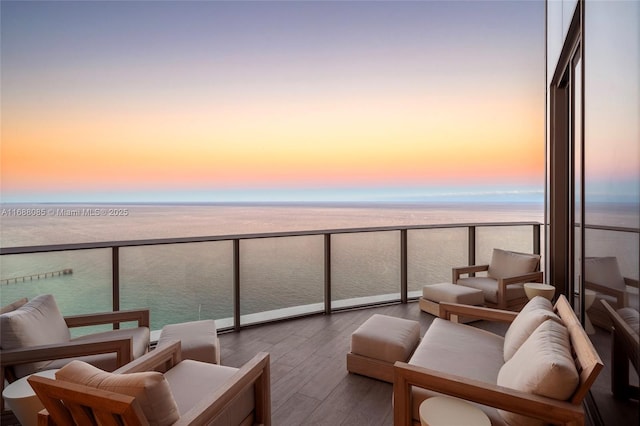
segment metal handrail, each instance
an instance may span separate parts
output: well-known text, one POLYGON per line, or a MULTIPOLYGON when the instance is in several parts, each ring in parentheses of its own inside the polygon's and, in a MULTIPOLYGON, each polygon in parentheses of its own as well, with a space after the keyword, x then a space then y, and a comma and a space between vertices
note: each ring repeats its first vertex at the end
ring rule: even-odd
POLYGON ((468 254, 469 264, 475 264, 476 238, 476 229, 484 227, 505 227, 530 226, 534 229, 532 236, 534 253, 540 254, 540 228, 542 224, 538 222, 489 222, 485 223, 472 223, 392 226, 297 231, 187 237, 129 240, 31 246, 7 247, 0 248, 0 256, 80 250, 112 249, 112 298, 113 310, 120 310, 120 260, 119 249, 123 247, 132 247, 209 242, 232 241, 233 283, 234 305, 233 328, 237 330, 241 328, 240 307, 240 242, 244 240, 307 236, 323 236, 324 244, 324 314, 330 314, 337 309, 331 307, 331 299, 332 276, 331 267, 331 236, 341 234, 399 231, 400 237, 400 303, 407 303, 409 299, 408 292, 408 279, 407 232, 413 230, 463 228, 468 228, 468 254))
POLYGON ((65 251, 109 248, 174 244, 223 241, 287 237, 355 233, 392 231, 449 228, 489 227, 508 226, 540 226, 541 222, 488 222, 486 223, 468 223, 390 226, 355 228, 345 228, 314 230, 258 233, 190 237, 147 239, 78 243, 45 245, 4 247, 0 247, 0 255, 26 254, 65 251))

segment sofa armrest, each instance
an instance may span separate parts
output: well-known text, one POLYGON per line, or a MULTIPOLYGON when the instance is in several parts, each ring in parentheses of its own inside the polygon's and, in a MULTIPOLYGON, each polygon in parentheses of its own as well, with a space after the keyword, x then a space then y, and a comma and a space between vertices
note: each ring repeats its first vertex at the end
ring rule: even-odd
POLYGON ((182 414, 180 418, 173 426, 203 424, 215 417, 216 413, 220 413, 232 401, 250 386, 253 386, 255 403, 254 414, 254 423, 267 426, 271 425, 270 367, 270 357, 268 353, 260 352, 245 364, 222 386, 214 392, 203 396, 202 400, 187 412, 182 414))
POLYGON ((127 310, 107 312, 76 315, 64 317, 66 324, 70 328, 106 324, 118 324, 124 322, 136 321, 138 323, 138 327, 150 327, 150 314, 149 309, 138 309, 134 310, 127 310))
POLYGON ((505 285, 505 286, 515 284, 530 282, 536 282, 543 283, 543 271, 538 271, 529 273, 515 276, 505 277, 498 279, 499 284, 500 286, 505 285))
POLYGON ((627 295, 625 290, 618 289, 610 287, 589 281, 585 281, 585 288, 592 290, 599 293, 613 297, 616 299, 615 306, 613 306, 617 309, 627 306, 627 295))
POLYGON ((131 338, 113 337, 98 341, 86 342, 71 342, 55 344, 35 346, 9 350, 4 350, 0 351, 0 363, 3 369, 10 366, 50 360, 109 353, 116 353, 118 366, 124 365, 132 360, 133 356, 133 343, 131 338))
MULTIPOLYGON (((100 341, 79 343, 73 342, 37 346, 8 350, 0 350, 0 391, 4 390, 5 379, 15 379, 13 372, 9 367, 22 364, 44 361, 108 353, 116 353, 116 366, 122 366, 131 361, 133 357, 133 342, 131 337, 127 338, 118 337, 120 338, 106 338, 100 341)), ((0 411, 4 411, 4 399, 0 399, 0 411)))
POLYGON ((472 274, 477 272, 488 271, 490 265, 486 264, 484 265, 473 265, 460 267, 456 267, 452 268, 452 283, 456 284, 461 275, 468 274, 472 274))
POLYGON ((637 330, 634 330, 620 315, 611 305, 604 300, 600 301, 607 313, 613 324, 614 342, 616 338, 620 343, 623 350, 628 353, 628 358, 637 370, 639 366, 640 354, 640 338, 637 330))
POLYGON ((155 371, 166 372, 181 361, 181 342, 178 340, 168 342, 168 343, 149 352, 114 371, 114 373, 123 374, 150 371, 155 371))
POLYGON ((451 320, 451 315, 456 315, 459 317, 472 317, 476 319, 483 320, 510 323, 514 320, 518 312, 469 305, 444 302, 440 302, 439 307, 439 317, 447 320, 451 320))
POLYGON ((408 426, 412 424, 412 412, 411 387, 415 386, 481 404, 539 419, 552 423, 573 424, 584 424, 584 412, 581 406, 515 390, 429 369, 397 361, 394 366, 394 385, 393 389, 394 405, 394 426, 408 426))
POLYGON ((625 285, 636 288, 640 288, 640 280, 635 279, 627 277, 624 277, 625 285))

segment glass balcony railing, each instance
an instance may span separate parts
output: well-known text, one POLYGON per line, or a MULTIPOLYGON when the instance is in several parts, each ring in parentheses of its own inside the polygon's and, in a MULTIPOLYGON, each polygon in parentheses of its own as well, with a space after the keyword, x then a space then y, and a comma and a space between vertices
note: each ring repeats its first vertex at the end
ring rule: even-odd
POLYGON ((219 329, 238 329, 243 326, 316 313, 330 313, 337 310, 391 302, 406 302, 419 296, 423 285, 451 281, 451 267, 488 262, 492 247, 540 254, 541 224, 536 222, 508 222, 502 223, 461 224, 359 228, 122 241, 0 248, 2 276, 0 284, 2 305, 17 299, 45 293, 54 294, 64 315, 145 307, 151 310, 152 329, 157 330, 167 324, 203 319, 215 319, 219 329), (43 277, 47 273, 64 270, 68 272, 43 277))

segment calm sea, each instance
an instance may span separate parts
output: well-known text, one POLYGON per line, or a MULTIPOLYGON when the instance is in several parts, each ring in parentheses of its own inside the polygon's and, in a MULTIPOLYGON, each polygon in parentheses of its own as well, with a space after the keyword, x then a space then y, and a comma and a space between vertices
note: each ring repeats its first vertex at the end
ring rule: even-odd
MULTIPOLYGON (((542 204, 519 203, 514 204, 408 204, 152 205, 73 205, 69 204, 3 205, 0 236, 2 247, 163 238, 412 225, 544 221, 542 204)), ((147 307, 151 308, 152 328, 159 329, 165 324, 211 317, 225 325, 233 315, 232 266, 232 242, 214 242, 121 248, 120 253, 121 309, 147 307)), ((243 323, 261 319, 265 310, 277 314, 321 310, 324 296, 324 256, 323 235, 246 240, 240 243, 240 282, 243 323)), ((64 315, 111 309, 111 250, 99 249, 40 254, 0 256, 0 304, 4 305, 16 299, 44 293, 54 293, 64 315), (13 282, 13 278, 72 268, 73 274, 13 282)), ((398 231, 334 234, 331 243, 332 303, 336 306, 344 306, 366 297, 393 298, 399 293, 400 269, 400 235, 398 231)), ((409 291, 419 291, 422 285, 450 280, 451 268, 467 264, 467 228, 412 230, 408 233, 409 291)), ((477 262, 488 261, 493 246, 526 252, 533 249, 532 226, 481 228, 477 229, 477 262)))

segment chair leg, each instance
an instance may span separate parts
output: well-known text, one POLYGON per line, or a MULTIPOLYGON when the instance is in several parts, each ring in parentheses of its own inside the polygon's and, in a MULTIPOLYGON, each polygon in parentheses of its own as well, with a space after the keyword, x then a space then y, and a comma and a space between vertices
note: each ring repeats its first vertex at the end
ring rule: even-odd
POLYGON ((614 328, 612 333, 611 372, 611 387, 614 398, 625 399, 631 398, 638 399, 638 388, 630 385, 629 380, 629 364, 630 362, 627 353, 626 354, 624 343, 614 328))

